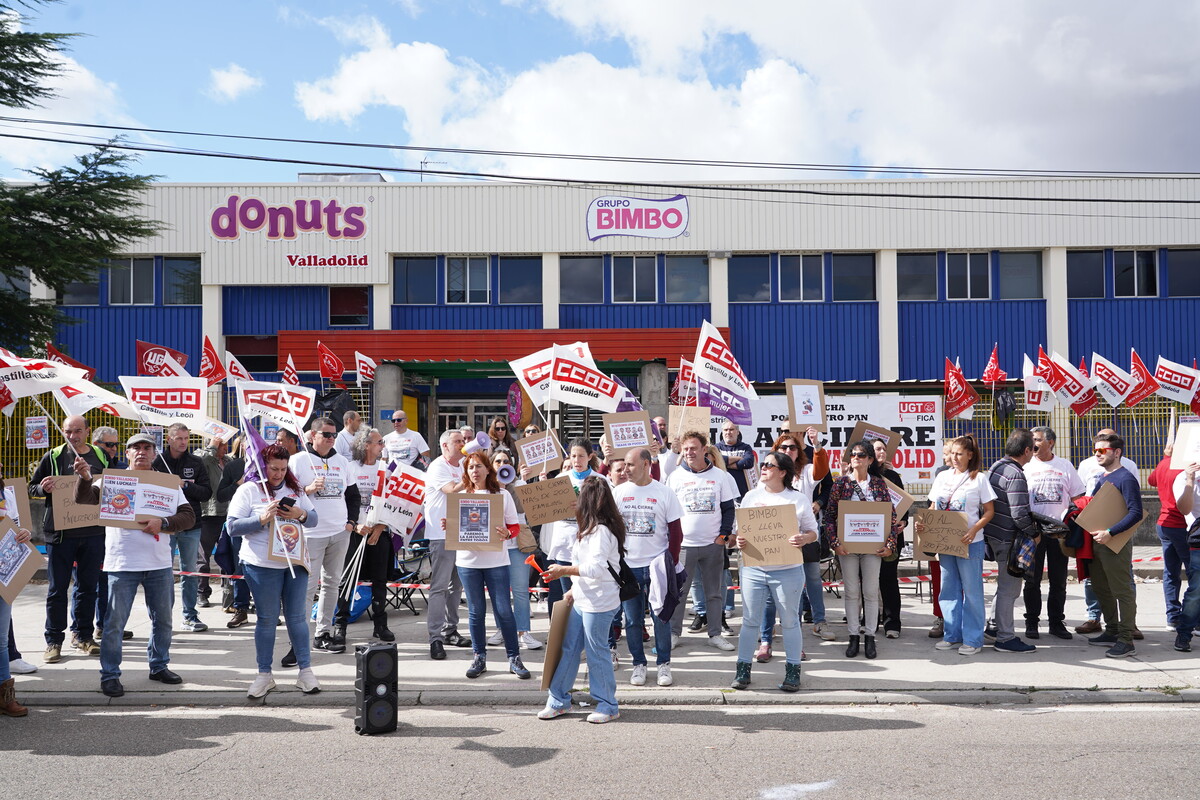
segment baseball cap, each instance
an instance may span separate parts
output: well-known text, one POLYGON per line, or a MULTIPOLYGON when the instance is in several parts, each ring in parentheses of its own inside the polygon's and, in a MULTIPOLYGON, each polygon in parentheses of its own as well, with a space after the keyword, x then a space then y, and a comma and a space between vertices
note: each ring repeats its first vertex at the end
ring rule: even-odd
POLYGON ((155 438, 145 433, 137 433, 129 438, 126 444, 126 447, 130 447, 136 444, 143 443, 147 443, 157 447, 157 442, 155 438))

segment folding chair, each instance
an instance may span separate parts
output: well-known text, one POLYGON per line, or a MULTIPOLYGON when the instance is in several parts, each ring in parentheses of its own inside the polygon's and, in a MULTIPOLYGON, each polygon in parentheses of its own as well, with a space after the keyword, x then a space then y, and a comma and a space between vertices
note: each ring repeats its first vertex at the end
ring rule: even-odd
MULTIPOLYGON (((430 557, 428 540, 423 539, 410 542, 397 556, 398 566, 393 570, 391 583, 421 584, 428 578, 430 571, 430 557)), ((407 607, 415 616, 420 613, 415 606, 413 595, 418 593, 422 601, 428 603, 424 591, 420 589, 389 586, 388 604, 397 610, 407 607)))

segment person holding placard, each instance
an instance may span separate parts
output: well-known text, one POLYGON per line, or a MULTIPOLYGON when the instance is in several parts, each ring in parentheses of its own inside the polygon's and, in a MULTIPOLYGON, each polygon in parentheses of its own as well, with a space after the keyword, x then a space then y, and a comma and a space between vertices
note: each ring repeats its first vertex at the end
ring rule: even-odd
POLYGON ((870 442, 860 441, 852 444, 848 449, 849 467, 834 484, 824 515, 824 533, 838 559, 845 586, 845 606, 849 637, 845 655, 849 659, 858 655, 861 635, 865 658, 874 659, 877 653, 875 635, 877 629, 880 603, 879 575, 882 558, 896 552, 896 544, 902 525, 891 503, 890 495, 870 442), (872 553, 850 553, 839 540, 838 529, 839 506, 846 501, 887 503, 891 511, 883 544, 872 553))
POLYGON ((490 597, 494 620, 502 634, 508 660, 509 672, 521 679, 527 679, 531 676, 520 659, 516 625, 510 599, 510 550, 515 549, 515 539, 520 529, 513 497, 502 490, 487 454, 477 450, 463 459, 463 477, 454 492, 496 494, 503 498, 503 520, 491 520, 492 527, 505 539, 505 547, 497 551, 461 550, 457 552, 457 569, 468 603, 468 621, 474 657, 466 672, 466 678, 477 678, 487 671, 485 623, 487 602, 484 589, 490 597))
MULTIPOLYGON (((22 717, 28 715, 28 709, 16 701, 14 689, 14 682, 10 666, 10 637, 9 632, 11 624, 12 608, 8 601, 0 596, 0 716, 22 717)), ((23 527, 17 527, 14 536, 17 545, 26 545, 31 539, 31 532, 23 527)), ((0 488, 4 485, 0 479, 0 488)))
POLYGON ((254 639, 258 673, 248 690, 249 698, 261 698, 277 686, 271 674, 277 622, 281 607, 299 674, 296 685, 305 693, 315 693, 320 688, 311 668, 308 620, 312 599, 309 589, 309 564, 301 560, 289 563, 271 558, 272 539, 278 537, 280 520, 291 521, 311 530, 318 524, 318 513, 314 504, 289 467, 289 456, 286 449, 277 444, 266 447, 260 455, 265 471, 262 482, 244 482, 236 491, 227 508, 227 525, 230 536, 241 540, 240 559, 257 611, 254 639))
MULTIPOLYGON (((983 563, 986 548, 983 531, 994 515, 995 494, 986 475, 980 472, 981 455, 973 437, 969 435, 952 440, 949 447, 950 469, 939 472, 928 494, 931 508, 964 512, 967 519, 967 528, 961 540, 969 545, 968 556, 964 558, 944 553, 939 554, 942 571, 939 602, 943 615, 944 627, 943 638, 934 647, 938 650, 956 649, 963 656, 975 655, 982 649, 985 618, 983 563)), ((919 537, 925 529, 919 518, 914 527, 919 537)))
POLYGON ((1200 623, 1200 528, 1195 524, 1200 516, 1200 482, 1196 479, 1200 471, 1200 464, 1191 462, 1173 481, 1173 494, 1179 512, 1183 514, 1188 528, 1189 559, 1187 573, 1188 585, 1182 601, 1179 621, 1176 627, 1176 638, 1173 646, 1176 651, 1190 652, 1193 631, 1200 623))
MULTIPOLYGON (((533 650, 542 648, 544 644, 531 635, 530 568, 526 561, 526 553, 522 553, 513 540, 515 545, 506 549, 509 559, 509 580, 512 602, 512 608, 517 630, 517 636, 520 647, 533 650)), ((525 520, 521 502, 513 490, 525 482, 520 478, 515 478, 507 484, 502 484, 502 489, 513 501, 519 523, 524 524, 525 520)), ((511 468, 515 467, 513 454, 502 448, 491 454, 491 463, 499 478, 499 471, 506 466, 511 468)), ((503 642, 502 631, 498 631, 488 639, 488 644, 499 644, 503 642)))
MULTIPOLYGON (((551 564, 571 565, 570 556, 571 544, 578 531, 577 519, 568 518, 547 523, 543 527, 541 539, 543 549, 551 564)), ((577 437, 571 441, 567 450, 567 459, 563 466, 564 472, 568 475, 577 495, 585 479, 593 475, 599 463, 594 453, 591 440, 583 437, 577 437)), ((560 581, 560 590, 564 594, 571 589, 570 577, 562 577, 560 581)), ((552 615, 554 605, 560 595, 551 594, 547 597, 548 613, 552 615)))
MULTIPOLYGON (((800 685, 803 639, 800 621, 800 599, 806 583, 804 565, 746 565, 744 561, 739 573, 743 603, 743 623, 739 637, 735 679, 731 685, 735 689, 745 689, 751 684, 751 668, 758 636, 756 625, 746 623, 761 619, 766 596, 770 595, 779 609, 785 650, 785 677, 779 688, 785 692, 797 692, 800 685)), ((797 549, 818 540, 817 523, 812 511, 811 489, 806 492, 792 488, 797 479, 795 464, 788 455, 780 451, 773 451, 764 457, 760 466, 759 484, 742 498, 740 508, 786 505, 794 506, 799 531, 788 538, 787 545, 797 549)), ((747 540, 739 535, 736 540, 739 548, 745 548, 747 540)))
MULTIPOLYGON (((1005 447, 1005 456, 993 464, 988 471, 988 479, 995 495, 993 517, 984 530, 998 567, 995 592, 989 616, 995 623, 995 639, 992 648, 1000 652, 1028 653, 1037 648, 1016 636, 1013 620, 1014 602, 1023 590, 1024 578, 1011 576, 1006 569, 1017 534, 1034 538, 1039 533, 1031 514, 1028 487, 1023 467, 1033 458, 1033 435, 1028 429, 1016 427, 1008 437, 1005 447)), ((943 586, 947 576, 943 574, 943 586)))

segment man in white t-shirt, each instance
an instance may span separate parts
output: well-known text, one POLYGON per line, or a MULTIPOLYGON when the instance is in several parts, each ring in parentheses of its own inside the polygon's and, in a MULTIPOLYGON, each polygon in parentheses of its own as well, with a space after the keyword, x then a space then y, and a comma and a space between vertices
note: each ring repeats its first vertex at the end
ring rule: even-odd
POLYGON ((385 448, 390 460, 399 461, 407 465, 414 465, 422 467, 427 463, 430 457, 429 447, 421 434, 414 430, 409 429, 407 412, 399 408, 392 415, 393 430, 384 437, 385 448))
MULTIPOLYGON (((1031 428, 1034 445, 1034 456, 1023 468, 1028 486, 1031 511, 1060 520, 1077 496, 1084 494, 1084 486, 1073 465, 1067 460, 1054 454, 1056 434, 1048 425, 1031 428)), ((1064 624, 1067 576, 1070 562, 1061 549, 1058 540, 1043 535, 1039 540, 1031 572, 1036 578, 1027 578, 1024 587, 1026 638, 1035 639, 1040 638, 1038 627, 1042 606, 1041 579, 1044 565, 1049 569, 1049 592, 1047 600, 1047 616, 1050 634, 1061 639, 1074 638, 1064 624)))
POLYGON ((462 592, 462 586, 456 567, 456 551, 445 549, 445 532, 441 526, 447 515, 448 495, 461 485, 464 436, 457 429, 443 432, 439 440, 441 455, 429 465, 425 478, 425 536, 428 541, 431 566, 430 588, 427 600, 427 626, 431 659, 440 660, 446 658, 445 643, 466 648, 471 646, 471 640, 457 632, 458 610, 462 592))
POLYGON ((354 438, 357 434, 362 424, 362 418, 356 411, 350 410, 343 415, 343 428, 337 435, 334 446, 339 455, 348 461, 352 461, 352 446, 354 438))
MULTIPOLYGON (((707 607, 711 612, 703 622, 707 625, 708 645, 724 651, 733 651, 736 647, 721 637, 721 619, 715 611, 724 607, 725 588, 723 580, 725 550, 732 535, 737 488, 732 477, 706 460, 708 437, 702 432, 690 431, 683 434, 680 442, 682 459, 678 467, 667 478, 665 485, 675 493, 682 510, 681 525, 683 533, 683 562, 688 575, 682 590, 683 596, 687 596, 692 582, 698 572, 705 593, 707 607)), ((681 635, 686 603, 680 602, 672 619, 672 630, 676 636, 681 635)))
MULTIPOLYGON (((110 526, 105 528, 105 548, 104 567, 108 577, 108 606, 100 650, 101 690, 107 697, 120 697, 125 693, 121 681, 122 635, 132 607, 138 586, 142 586, 152 627, 147 653, 151 679, 165 684, 182 684, 182 678, 168 668, 172 631, 171 611, 174 593, 171 533, 193 529, 197 523, 194 509, 181 489, 175 489, 175 514, 140 522, 141 530, 110 526)), ((130 470, 151 471, 162 460, 156 458, 156 440, 147 434, 136 434, 127 441, 126 456, 130 470)), ((77 457, 73 466, 77 477, 75 499, 80 504, 99 505, 101 477, 92 475, 91 467, 83 458, 77 457)))

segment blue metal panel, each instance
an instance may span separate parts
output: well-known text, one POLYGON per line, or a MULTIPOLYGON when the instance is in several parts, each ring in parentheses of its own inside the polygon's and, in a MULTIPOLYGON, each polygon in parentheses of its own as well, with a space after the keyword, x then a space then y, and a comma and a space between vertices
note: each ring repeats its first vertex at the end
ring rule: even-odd
POLYGON ((392 306, 392 329, 397 330, 491 330, 496 329, 519 330, 542 328, 542 305, 455 305, 435 306, 392 306))
POLYGON ((60 325, 57 339, 60 346, 66 353, 97 370, 97 380, 106 383, 116 382, 119 375, 135 375, 137 370, 135 338, 173 348, 188 354, 187 369, 194 374, 199 367, 202 343, 201 322, 202 310, 200 306, 171 306, 165 307, 137 306, 104 307, 62 306, 62 313, 80 323, 60 325))
POLYGON ((710 313, 710 305, 705 303, 677 304, 623 304, 606 305, 593 304, 565 305, 559 306, 559 326, 565 328, 699 328, 710 313))
POLYGON ((1021 353, 1029 353, 1036 358, 1038 344, 1045 345, 1047 337, 1045 300, 996 301, 902 302, 898 303, 900 379, 942 379, 945 359, 960 357, 963 369, 968 378, 976 378, 982 373, 993 346, 998 343, 1001 367, 1012 377, 1020 377, 1022 364, 1021 353))
POLYGON ((730 344, 743 369, 752 381, 782 381, 788 378, 802 378, 822 380, 875 380, 879 378, 878 318, 877 304, 873 302, 837 303, 730 304, 730 344), (854 332, 850 338, 842 337, 842 332, 854 332))
POLYGON ((1200 356, 1200 341, 1196 335, 1196 320, 1200 318, 1200 298, 1144 299, 1125 298, 1112 300, 1069 300, 1068 306, 1071 354, 1065 354, 1075 363, 1082 354, 1090 360, 1093 351, 1128 369, 1130 347, 1134 347, 1147 366, 1153 370, 1157 355, 1190 366, 1194 357, 1200 356))
POLYGON ((328 288, 323 286, 225 286, 223 290, 223 335, 276 335, 279 330, 329 330, 328 288))

